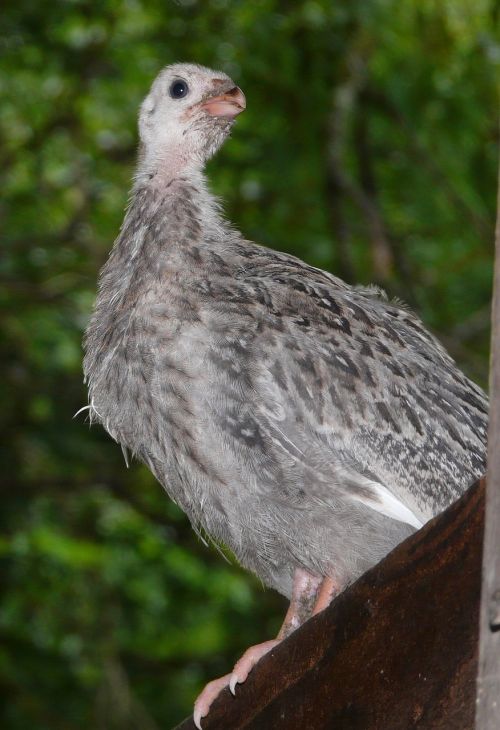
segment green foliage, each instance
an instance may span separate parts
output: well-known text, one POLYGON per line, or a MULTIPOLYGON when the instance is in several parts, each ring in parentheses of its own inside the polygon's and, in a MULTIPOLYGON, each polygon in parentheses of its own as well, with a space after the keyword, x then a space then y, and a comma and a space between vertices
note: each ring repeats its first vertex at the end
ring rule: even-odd
POLYGON ((488 321, 496 176, 496 88, 500 50, 495 33, 499 9, 492 0, 375 0, 371 2, 196 0, 17 1, 2 12, 0 118, 3 235, 0 346, 5 366, 0 384, 2 444, 0 685, 8 701, 2 703, 1 727, 11 730, 153 729, 168 727, 190 711, 192 699, 206 680, 224 672, 245 647, 275 633, 284 602, 203 545, 146 470, 136 465, 126 471, 119 449, 97 428, 89 430, 82 417, 71 417, 87 401, 81 377, 81 336, 92 305, 97 273, 119 228, 134 162, 137 106, 159 68, 176 60, 192 60, 228 71, 244 89, 249 103, 230 141, 209 168, 214 189, 224 198, 229 217, 252 239, 301 256, 352 281, 379 283, 417 308, 465 369, 484 385, 487 377, 488 321))

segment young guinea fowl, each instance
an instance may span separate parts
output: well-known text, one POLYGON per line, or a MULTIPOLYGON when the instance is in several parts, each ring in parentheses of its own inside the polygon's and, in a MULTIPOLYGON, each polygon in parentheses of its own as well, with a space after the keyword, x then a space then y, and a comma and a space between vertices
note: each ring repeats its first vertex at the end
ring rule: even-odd
POLYGON ((140 153, 131 200, 119 235, 101 274, 96 307, 86 334, 84 369, 88 384, 91 419, 100 421, 115 440, 145 462, 194 525, 228 546, 241 563, 292 601, 278 638, 247 650, 230 674, 207 685, 194 706, 197 726, 222 687, 244 681, 256 661, 312 614, 324 608, 336 594, 464 492, 485 470, 487 400, 483 392, 460 372, 448 354, 414 314, 376 290, 354 287, 293 257, 250 243, 224 220, 217 202, 207 189, 202 167, 227 138, 237 115, 245 109, 245 96, 228 76, 196 65, 176 64, 161 71, 139 111, 140 153))

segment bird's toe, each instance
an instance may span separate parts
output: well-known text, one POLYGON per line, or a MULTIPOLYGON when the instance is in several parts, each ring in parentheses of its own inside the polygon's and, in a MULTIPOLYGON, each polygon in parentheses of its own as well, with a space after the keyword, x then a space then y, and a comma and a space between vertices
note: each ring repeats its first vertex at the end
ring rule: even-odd
POLYGON ((194 723, 199 730, 201 730, 201 720, 208 714, 210 707, 215 699, 224 688, 227 687, 233 674, 227 674, 208 683, 197 698, 194 704, 193 717, 194 723))
POLYGON ((273 639, 250 647, 236 663, 230 676, 229 687, 234 696, 236 685, 245 682, 250 672, 257 662, 279 643, 279 639, 273 639))
POLYGON ((236 685, 245 682, 250 672, 257 662, 280 642, 277 638, 249 647, 235 665, 232 672, 208 683, 197 698, 194 704, 193 717, 194 722, 198 730, 201 730, 201 721, 207 715, 214 700, 224 688, 228 687, 233 695, 235 694, 236 685))

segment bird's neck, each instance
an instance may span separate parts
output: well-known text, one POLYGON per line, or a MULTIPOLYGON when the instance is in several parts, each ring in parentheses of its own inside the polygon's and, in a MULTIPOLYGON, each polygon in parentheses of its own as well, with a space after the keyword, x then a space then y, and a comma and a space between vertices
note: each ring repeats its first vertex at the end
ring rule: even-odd
POLYGON ((131 200, 119 235, 101 273, 98 306, 121 306, 122 299, 134 290, 134 296, 138 296, 151 278, 158 280, 165 272, 182 274, 189 270, 190 261, 197 260, 191 255, 204 248, 222 248, 228 235, 236 235, 222 217, 217 200, 208 189, 205 179, 201 171, 195 174, 173 176, 167 183, 157 177, 137 178, 132 191, 131 200))
POLYGON ((180 244, 183 232, 187 232, 193 227, 199 227, 205 241, 214 238, 222 239, 229 227, 221 215, 219 202, 209 189, 204 172, 204 160, 182 144, 173 144, 159 147, 141 145, 139 152, 130 205, 122 229, 122 233, 135 218, 155 217, 158 223, 156 241, 180 244))
POLYGON ((139 166, 132 191, 131 202, 123 223, 121 234, 117 242, 119 244, 132 238, 136 239, 131 255, 138 255, 143 246, 157 248, 159 253, 166 253, 175 248, 187 247, 192 243, 202 244, 215 239, 222 240, 229 226, 222 216, 218 199, 211 193, 201 166, 167 167, 162 165, 146 171, 139 166))
POLYGON ((165 187, 177 179, 182 178, 205 184, 203 176, 203 161, 193 154, 191 150, 183 148, 182 139, 179 144, 172 144, 160 147, 140 145, 135 176, 134 190, 145 186, 158 187, 165 187))

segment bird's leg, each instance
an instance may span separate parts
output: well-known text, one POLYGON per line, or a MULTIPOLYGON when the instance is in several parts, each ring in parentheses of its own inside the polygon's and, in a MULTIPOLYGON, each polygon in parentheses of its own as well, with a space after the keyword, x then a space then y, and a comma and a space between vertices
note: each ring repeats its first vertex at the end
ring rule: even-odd
POLYGON ((196 726, 201 729, 201 719, 208 714, 210 706, 221 690, 228 686, 234 695, 237 683, 243 683, 246 679, 251 670, 260 659, 303 623, 311 614, 318 602, 320 586, 324 584, 321 578, 301 568, 296 568, 294 574, 291 601, 284 620, 276 639, 267 641, 249 648, 242 656, 235 665, 232 672, 208 683, 195 701, 193 717, 196 726))
POLYGON ((343 586, 341 584, 330 577, 324 577, 317 593, 315 604, 312 611, 313 616, 324 610, 325 608, 329 606, 333 599, 343 590, 343 586))
POLYGON ((291 601, 283 622, 277 637, 276 642, 280 641, 288 636, 310 616, 318 596, 318 591, 322 583, 321 578, 301 568, 296 568, 294 574, 291 601))

